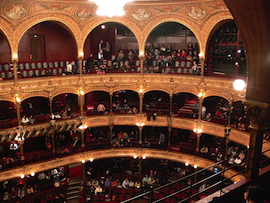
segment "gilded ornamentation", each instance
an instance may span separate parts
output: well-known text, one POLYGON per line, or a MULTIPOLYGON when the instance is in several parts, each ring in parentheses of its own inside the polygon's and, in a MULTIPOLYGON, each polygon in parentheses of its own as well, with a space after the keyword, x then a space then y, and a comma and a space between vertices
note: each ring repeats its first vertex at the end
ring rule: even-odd
POLYGON ((138 6, 140 7, 135 7, 131 10, 130 14, 132 18, 138 21, 144 21, 148 20, 151 16, 151 12, 149 8, 144 6, 138 6))
POLYGON ((251 120, 251 128, 257 130, 264 130, 269 119, 269 109, 263 108, 258 107, 258 106, 253 105, 251 106, 247 106, 247 111, 251 120))
POLYGON ((74 13, 75 18, 79 20, 84 21, 91 19, 91 16, 92 18, 95 12, 95 9, 90 5, 82 5, 78 6, 75 10, 74 13))
POLYGON ((27 16, 30 10, 30 9, 29 5, 25 2, 21 1, 8 1, 8 3, 3 6, 3 12, 6 17, 12 20, 20 20, 27 16))
POLYGON ((202 20, 207 16, 207 12, 206 9, 204 9, 201 5, 197 4, 191 4, 187 6, 186 9, 186 14, 190 17, 196 20, 202 20))

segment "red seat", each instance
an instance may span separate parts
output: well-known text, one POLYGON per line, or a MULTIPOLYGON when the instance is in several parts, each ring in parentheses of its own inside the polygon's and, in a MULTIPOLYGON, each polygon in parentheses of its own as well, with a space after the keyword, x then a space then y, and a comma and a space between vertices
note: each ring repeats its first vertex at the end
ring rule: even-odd
POLYGON ((127 189, 128 194, 133 195, 133 188, 128 188, 128 191, 127 189))
POLYGON ((130 199, 132 197, 129 195, 125 195, 125 200, 130 199))
POLYGON ((121 193, 118 197, 118 201, 124 201, 125 199, 124 200, 124 195, 122 194, 121 193))
POLYGON ((104 194, 100 194, 99 197, 99 201, 104 201, 105 199, 104 194))
POLYGON ((80 196, 79 199, 79 203, 86 203, 85 197, 84 196, 80 196))
POLYGON ((127 189, 123 188, 121 188, 121 194, 125 195, 127 191, 127 189))

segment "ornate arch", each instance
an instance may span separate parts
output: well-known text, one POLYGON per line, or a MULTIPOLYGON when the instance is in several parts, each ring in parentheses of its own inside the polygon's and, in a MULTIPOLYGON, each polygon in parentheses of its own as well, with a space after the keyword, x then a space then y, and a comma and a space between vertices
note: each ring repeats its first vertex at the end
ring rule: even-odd
MULTIPOLYGON (((13 42, 15 41, 14 38, 15 38, 13 32, 14 32, 14 28, 8 23, 7 22, 4 18, 0 17, 0 29, 6 38, 10 48, 10 54, 12 55, 14 52, 14 46, 13 42)), ((12 59, 12 56, 11 57, 12 59)))
POLYGON ((136 38, 138 43, 139 49, 144 48, 142 45, 143 45, 142 41, 142 37, 140 28, 132 21, 127 18, 121 19, 123 18, 115 17, 112 19, 101 17, 99 17, 92 20, 83 28, 82 33, 82 40, 80 44, 78 45, 79 49, 79 52, 83 51, 84 44, 87 37, 92 31, 93 29, 102 24, 110 22, 114 22, 119 23, 126 26, 127 27, 132 31, 136 38))
POLYGON ((63 24, 68 30, 74 39, 77 45, 77 51, 78 49, 78 45, 81 44, 81 31, 78 25, 70 16, 62 14, 56 13, 43 13, 35 15, 34 15, 22 22, 16 29, 14 35, 16 38, 14 41, 14 50, 17 54, 19 44, 22 37, 28 29, 39 23, 47 21, 54 21, 63 24))
POLYGON ((22 102, 27 99, 34 97, 42 97, 47 98, 49 97, 49 93, 45 91, 33 91, 35 92, 31 92, 26 94, 22 94, 21 97, 21 102, 22 102))
POLYGON ((48 96, 51 96, 49 97, 53 98, 57 96, 62 94, 66 94, 68 93, 73 94, 78 96, 78 93, 79 95, 78 89, 72 88, 60 88, 62 89, 57 89, 51 92, 50 92, 48 96))
POLYGON ((211 35, 212 31, 216 26, 220 24, 220 22, 227 20, 233 20, 233 16, 227 11, 223 12, 220 12, 210 17, 206 23, 202 30, 202 37, 201 35, 202 44, 201 51, 203 51, 203 53, 207 53, 207 48, 209 39, 211 35))
POLYGON ((165 14, 167 15, 163 15, 152 18, 146 25, 143 30, 142 35, 143 36, 142 41, 142 45, 143 51, 147 40, 147 39, 150 34, 155 28, 163 23, 168 22, 176 22, 186 26, 188 28, 193 32, 197 39, 199 44, 199 47, 202 47, 201 32, 198 25, 196 25, 193 21, 186 17, 173 14, 165 14))

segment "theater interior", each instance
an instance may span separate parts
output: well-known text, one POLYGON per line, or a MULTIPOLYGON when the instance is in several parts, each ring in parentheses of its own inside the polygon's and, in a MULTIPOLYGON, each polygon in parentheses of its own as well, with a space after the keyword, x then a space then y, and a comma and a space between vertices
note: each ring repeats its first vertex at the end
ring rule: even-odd
POLYGON ((260 197, 266 202, 270 202, 268 181, 270 177, 270 125, 269 121, 270 87, 270 12, 270 1, 266 0, 114 0, 1 0, 0 5, 0 197, 0 202, 69 202, 155 202, 177 203, 188 202, 249 202, 243 197, 247 186, 256 184, 260 189, 260 197))

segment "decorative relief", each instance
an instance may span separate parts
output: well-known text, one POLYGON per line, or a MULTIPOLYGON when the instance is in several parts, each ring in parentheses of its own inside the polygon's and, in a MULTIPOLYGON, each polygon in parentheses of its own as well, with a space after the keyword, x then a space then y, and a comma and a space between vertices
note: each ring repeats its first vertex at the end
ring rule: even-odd
POLYGON ((251 120, 251 128, 255 129, 256 130, 261 130, 265 129, 267 123, 269 119, 269 109, 263 108, 257 107, 259 106, 252 105, 247 107, 247 111, 251 120))
POLYGON ((93 17, 94 13, 95 13, 95 9, 90 5, 82 5, 78 6, 75 10, 74 13, 75 18, 81 21, 85 21, 91 19, 89 18, 93 17))
POLYGON ((197 4, 191 4, 187 6, 186 9, 186 14, 190 17, 196 20, 202 20, 206 17, 207 13, 206 9, 204 9, 201 5, 197 4))
POLYGON ((151 12, 149 8, 144 6, 136 6, 138 7, 134 7, 130 12, 131 17, 136 20, 139 21, 144 21, 148 20, 151 16, 151 12))
POLYGON ((20 20, 27 16, 29 13, 30 9, 29 5, 25 2, 21 1, 8 1, 3 7, 3 14, 8 18, 12 20, 20 20))
POLYGON ((70 7, 70 5, 66 5, 62 4, 63 5, 59 4, 61 5, 57 4, 50 4, 52 3, 48 4, 44 4, 45 3, 41 4, 37 4, 36 6, 36 10, 45 9, 49 11, 53 11, 53 12, 57 11, 64 10, 70 7))

